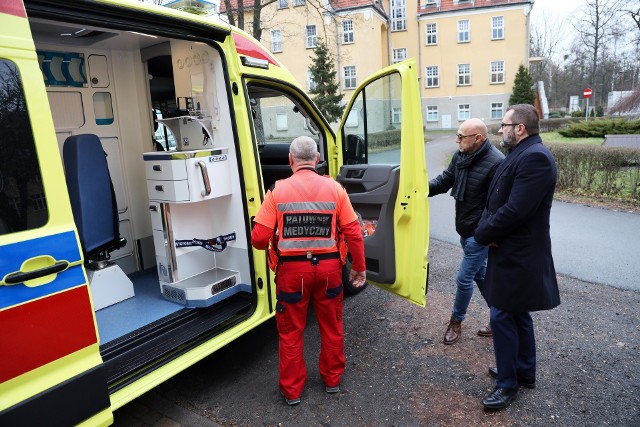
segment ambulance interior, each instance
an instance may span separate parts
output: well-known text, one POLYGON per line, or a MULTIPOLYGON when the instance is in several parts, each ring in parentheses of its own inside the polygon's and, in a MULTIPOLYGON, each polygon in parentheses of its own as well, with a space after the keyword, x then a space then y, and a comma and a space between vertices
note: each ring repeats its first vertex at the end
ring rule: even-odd
POLYGON ((127 245, 108 254, 111 271, 87 268, 98 327, 102 354, 108 372, 110 385, 117 387, 150 360, 167 357, 184 343, 208 336, 251 315, 256 294, 252 286, 245 211, 222 57, 217 49, 205 43, 167 38, 159 35, 56 22, 35 18, 30 23, 48 96, 61 155, 68 137, 80 135, 97 135, 105 153, 116 200, 120 234, 127 245))

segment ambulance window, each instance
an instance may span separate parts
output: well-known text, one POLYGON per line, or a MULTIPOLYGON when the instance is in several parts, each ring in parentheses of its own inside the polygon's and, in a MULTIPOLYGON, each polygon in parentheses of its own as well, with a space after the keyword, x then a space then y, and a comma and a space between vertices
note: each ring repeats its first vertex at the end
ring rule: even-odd
POLYGON ((108 125, 113 123, 114 119, 111 94, 108 92, 97 92, 93 94, 93 103, 95 116, 95 120, 97 125, 108 125))
POLYGON ((343 129, 343 151, 344 164, 400 164, 400 158, 401 122, 402 118, 401 103, 401 78, 399 74, 395 73, 382 77, 366 86, 357 96, 348 113, 347 120, 343 129))
POLYGON ((48 221, 47 201, 44 193, 37 155, 24 93, 21 77, 17 66, 9 60, 0 59, 0 154, 0 222, 0 235, 41 227, 48 221))

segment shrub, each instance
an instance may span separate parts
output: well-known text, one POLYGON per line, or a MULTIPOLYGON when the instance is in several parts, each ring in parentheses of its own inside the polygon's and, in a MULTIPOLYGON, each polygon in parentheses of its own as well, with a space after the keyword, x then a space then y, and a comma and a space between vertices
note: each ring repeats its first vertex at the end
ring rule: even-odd
POLYGON ((571 117, 585 117, 585 112, 581 110, 576 110, 571 113, 571 117))
POLYGON ((565 129, 558 131, 563 136, 572 138, 585 137, 605 137, 605 135, 626 134, 640 134, 640 120, 632 121, 617 119, 597 119, 599 120, 588 121, 584 121, 572 124, 565 129))
POLYGON ((640 202, 639 184, 640 180, 640 149, 622 147, 610 148, 601 146, 564 144, 546 144, 555 158, 558 170, 557 186, 558 190, 570 190, 585 194, 593 194, 603 196, 609 196, 614 195, 628 197, 640 202))

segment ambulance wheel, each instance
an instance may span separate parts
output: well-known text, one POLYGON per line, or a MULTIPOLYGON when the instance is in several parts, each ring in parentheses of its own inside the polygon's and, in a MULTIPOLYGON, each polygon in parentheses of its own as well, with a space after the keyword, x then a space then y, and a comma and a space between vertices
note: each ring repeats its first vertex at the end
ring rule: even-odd
POLYGON ((368 282, 365 282, 363 286, 359 287, 354 287, 349 280, 350 266, 342 266, 342 276, 344 292, 346 296, 353 295, 357 294, 361 292, 368 286, 368 282))

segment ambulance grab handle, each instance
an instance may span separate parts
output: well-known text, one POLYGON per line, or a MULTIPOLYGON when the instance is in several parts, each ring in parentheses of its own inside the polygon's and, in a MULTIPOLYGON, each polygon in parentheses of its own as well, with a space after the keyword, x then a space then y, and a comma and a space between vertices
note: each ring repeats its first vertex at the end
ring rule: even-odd
POLYGON ((208 174, 207 169, 207 167, 204 161, 198 161, 196 164, 200 169, 205 189, 201 191, 201 196, 206 196, 210 195, 211 191, 211 188, 208 174))
POLYGON ((12 273, 6 276, 5 280, 5 284, 11 285, 25 282, 31 280, 49 275, 58 273, 66 269, 69 265, 68 261, 59 261, 51 266, 27 272, 18 272, 12 273))

